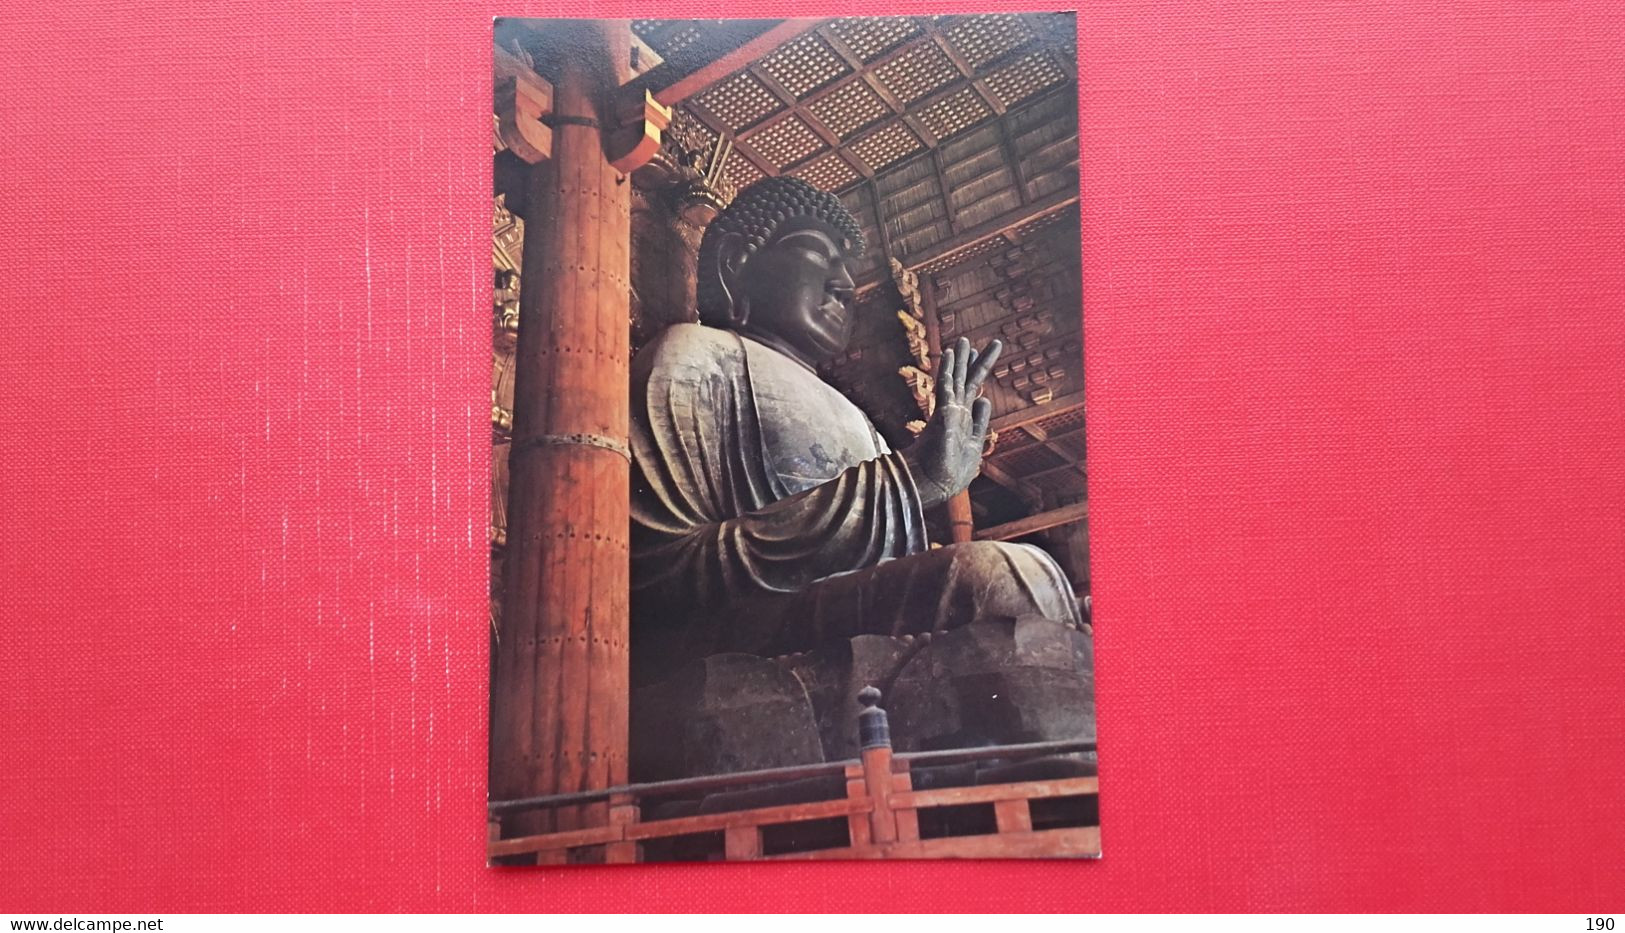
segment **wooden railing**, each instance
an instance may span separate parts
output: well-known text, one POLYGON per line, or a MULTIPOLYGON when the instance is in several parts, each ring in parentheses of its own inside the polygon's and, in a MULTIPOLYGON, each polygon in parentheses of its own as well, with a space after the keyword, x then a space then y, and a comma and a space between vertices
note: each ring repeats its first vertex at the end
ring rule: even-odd
POLYGON ((644 860, 644 848, 653 841, 721 833, 720 851, 711 855, 726 860, 797 859, 1090 857, 1100 854, 1099 829, 1092 806, 1084 807, 1085 821, 1048 816, 1036 822, 1032 802, 1093 797, 1099 792, 1096 777, 1071 777, 915 790, 914 768, 996 759, 1006 763, 1095 750, 1093 742, 1067 741, 894 755, 876 690, 866 690, 860 722, 861 759, 626 786, 602 790, 492 803, 488 858, 494 863, 564 864, 572 861, 635 862, 644 860), (772 786, 839 775, 844 778, 845 795, 812 801, 652 820, 640 818, 646 801, 732 788, 772 786), (597 807, 603 825, 502 839, 502 817, 535 810, 558 811, 597 807), (847 844, 826 844, 771 853, 765 852, 763 829, 845 819, 847 844), (939 809, 991 806, 992 826, 949 827, 922 838, 920 816, 939 809))

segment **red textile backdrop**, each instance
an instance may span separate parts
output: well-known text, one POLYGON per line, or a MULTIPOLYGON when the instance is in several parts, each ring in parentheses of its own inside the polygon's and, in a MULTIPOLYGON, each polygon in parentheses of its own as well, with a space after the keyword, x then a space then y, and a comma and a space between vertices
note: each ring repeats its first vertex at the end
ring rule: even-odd
MULTIPOLYGON (((1085 285, 1105 860, 1095 863, 734 865, 491 871, 482 866, 485 741, 490 238, 490 19, 493 14, 715 15, 711 4, 257 3, 56 4, 7 0, 0 16, 0 308, 0 640, 6 673, 0 692, 0 911, 707 909, 1620 909, 1625 877, 1625 7, 1609 2, 1093 3, 1080 15, 1085 285)), ((900 12, 880 3, 739 2, 732 14, 900 12)))

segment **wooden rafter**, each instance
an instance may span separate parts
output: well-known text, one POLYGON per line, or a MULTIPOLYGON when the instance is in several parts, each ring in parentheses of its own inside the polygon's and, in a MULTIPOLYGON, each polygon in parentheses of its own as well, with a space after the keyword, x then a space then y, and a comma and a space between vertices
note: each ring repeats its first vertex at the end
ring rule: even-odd
POLYGON ((1002 432, 1021 427, 1084 407, 1084 392, 1080 390, 1054 398, 1049 402, 1031 406, 1018 411, 995 417, 990 425, 992 430, 1002 432))
POLYGON ((794 18, 785 20, 726 54, 654 93, 655 100, 668 107, 685 101, 806 33, 822 25, 826 20, 813 18, 794 18))
POLYGON ((735 151, 765 175, 773 176, 779 174, 777 167, 755 150, 753 146, 737 138, 726 126, 725 122, 702 103, 696 100, 687 102, 685 106, 708 128, 719 135, 727 138, 735 151))
POLYGON ((1002 541, 1011 540, 1063 525, 1085 520, 1088 516, 1088 502, 1084 501, 1038 513, 1025 518, 980 530, 975 533, 976 539, 1002 541))
POLYGON ((975 77, 977 70, 968 63, 935 21, 927 21, 925 28, 927 33, 966 79, 970 79, 970 85, 993 113, 1002 116, 1006 110, 1004 103, 991 90, 984 81, 975 77))
MULTIPOLYGON (((898 258, 891 240, 883 205, 884 201, 872 176, 866 180, 866 192, 871 201, 876 221, 876 226, 883 254, 887 259, 898 258)), ((880 273, 889 278, 890 270, 886 267, 888 263, 881 263, 880 273)))
MULTIPOLYGON (((1074 189, 1062 189, 1024 207, 1017 208, 963 231, 916 254, 896 257, 909 269, 916 270, 923 266, 941 260, 1038 219, 1076 204, 1078 200, 1078 192, 1074 189)), ((882 272, 865 276, 856 289, 861 293, 876 286, 887 273, 882 272)))
POLYGON ((943 205, 944 215, 950 231, 950 235, 956 235, 961 232, 961 225, 953 203, 952 192, 948 183, 939 148, 933 147, 929 151, 935 177, 938 183, 940 196, 943 205))
POLYGON ((1037 503, 1040 497, 1033 489, 1020 479, 1010 474, 990 460, 984 459, 981 465, 981 475, 1000 486, 1029 504, 1037 503))
POLYGON ((814 133, 827 148, 817 150, 812 154, 785 166, 782 170, 783 175, 797 170, 833 151, 864 177, 872 177, 875 171, 861 159, 843 148, 840 138, 812 113, 787 89, 759 64, 753 64, 747 70, 774 95, 786 109, 787 116, 795 116, 814 133))
POLYGON ((1073 459, 1073 455, 1067 454, 1045 444, 1045 448, 1066 458, 1066 462, 1050 467, 1043 468, 1020 476, 1020 481, 1024 483, 1032 483, 1042 478, 1068 471, 1076 471, 1079 476, 1086 475, 1086 466, 1081 462, 1073 459))

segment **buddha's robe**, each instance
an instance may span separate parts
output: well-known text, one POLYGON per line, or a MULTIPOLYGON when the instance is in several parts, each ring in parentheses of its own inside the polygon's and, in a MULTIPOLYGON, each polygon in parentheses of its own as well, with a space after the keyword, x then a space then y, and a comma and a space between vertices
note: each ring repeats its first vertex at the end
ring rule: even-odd
POLYGON ((986 618, 1042 617, 1077 625, 1079 611, 1063 573, 1047 554, 1030 546, 981 542, 928 550, 919 492, 901 454, 891 451, 862 411, 814 373, 779 351, 735 332, 693 324, 672 325, 639 353, 632 366, 632 568, 635 641, 644 660, 657 655, 656 666, 726 650, 768 655, 807 650, 833 638, 867 634, 895 635, 942 630, 986 618))

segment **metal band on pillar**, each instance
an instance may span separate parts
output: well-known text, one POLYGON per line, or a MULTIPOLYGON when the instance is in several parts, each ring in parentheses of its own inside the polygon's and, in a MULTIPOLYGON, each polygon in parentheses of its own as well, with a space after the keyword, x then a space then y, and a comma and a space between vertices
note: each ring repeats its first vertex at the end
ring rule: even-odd
POLYGON ((631 462, 631 453, 627 443, 616 438, 598 434, 577 433, 559 435, 549 434, 530 437, 514 443, 510 450, 510 458, 541 447, 579 445, 612 451, 631 462))

